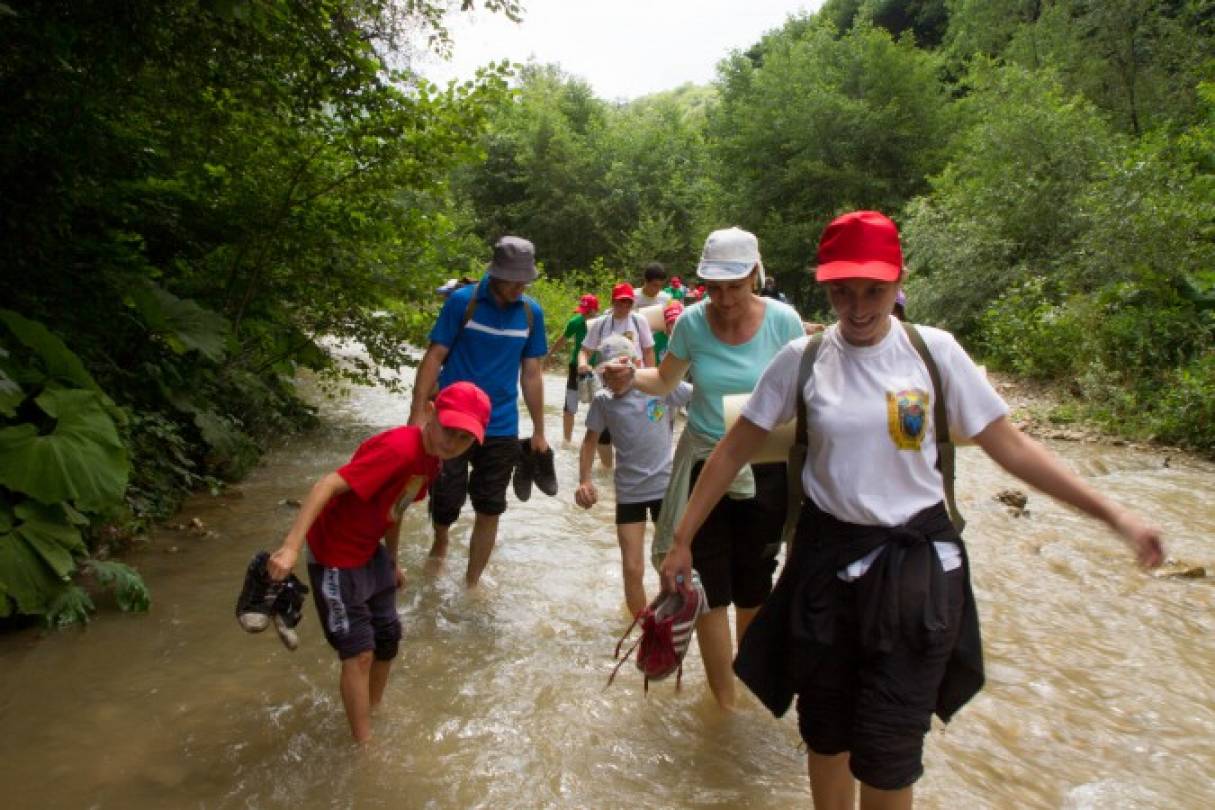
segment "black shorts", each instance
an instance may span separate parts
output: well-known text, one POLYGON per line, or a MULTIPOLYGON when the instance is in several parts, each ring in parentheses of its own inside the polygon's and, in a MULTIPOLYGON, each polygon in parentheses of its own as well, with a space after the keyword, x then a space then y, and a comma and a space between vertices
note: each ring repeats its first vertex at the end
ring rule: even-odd
POLYGON ((499 516, 506 510, 506 491, 520 453, 520 443, 517 437, 496 437, 486 437, 484 444, 474 444, 462 455, 443 462, 438 478, 431 489, 429 507, 433 522, 440 526, 449 526, 456 521, 466 500, 471 499, 473 509, 480 515, 499 516))
POLYGON ((598 440, 598 445, 611 445, 611 440, 610 431, 605 428, 599 435, 598 440))
MULTIPOLYGON (((753 499, 737 500, 724 496, 713 509, 692 542, 693 566, 699 574, 711 608, 734 605, 740 608, 755 608, 762 604, 770 592, 785 518, 786 490, 785 463, 752 464, 756 485, 756 495, 753 499)), ((703 465, 702 461, 694 466, 691 477, 691 487, 695 484, 703 465)))
POLYGON ((363 652, 374 651, 376 660, 390 660, 396 655, 402 631, 396 608, 396 587, 394 566, 385 547, 381 544, 367 564, 357 568, 327 567, 312 561, 307 567, 320 623, 327 641, 343 660, 357 656, 363 652))
POLYGON ((578 391, 578 367, 575 363, 568 366, 568 372, 566 389, 570 391, 578 391))
POLYGON ((651 521, 657 522, 662 506, 662 498, 655 500, 625 504, 617 503, 615 521, 616 525, 635 523, 645 523, 648 510, 651 521))
POLYGON ((866 589, 868 573, 851 584, 833 577, 831 601, 835 606, 835 643, 800 684, 797 704, 799 731, 809 749, 823 756, 849 752, 851 774, 864 783, 882 790, 897 790, 913 784, 923 773, 922 754, 924 735, 929 731, 940 685, 955 645, 965 599, 965 570, 961 568, 944 573, 948 603, 947 622, 952 631, 919 649, 899 637, 890 653, 865 652, 860 645, 860 618, 874 589, 866 589))

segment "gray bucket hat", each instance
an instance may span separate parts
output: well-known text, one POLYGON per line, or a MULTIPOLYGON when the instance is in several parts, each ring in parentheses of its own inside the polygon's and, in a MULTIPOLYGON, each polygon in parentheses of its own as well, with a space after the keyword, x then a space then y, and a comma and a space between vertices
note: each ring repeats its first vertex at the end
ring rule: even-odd
POLYGON ((534 246, 530 241, 519 237, 507 235, 500 238, 494 246, 492 262, 487 266, 487 271, 490 276, 507 282, 524 283, 534 281, 538 274, 535 263, 534 246))

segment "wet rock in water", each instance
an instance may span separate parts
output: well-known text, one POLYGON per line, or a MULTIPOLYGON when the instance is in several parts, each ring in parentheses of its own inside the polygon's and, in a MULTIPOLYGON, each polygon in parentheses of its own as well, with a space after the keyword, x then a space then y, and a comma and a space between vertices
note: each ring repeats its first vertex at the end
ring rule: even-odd
POLYGON ((1027 511, 1028 496, 1023 492, 1017 489, 1010 488, 999 491, 994 497, 995 500, 1009 507, 1009 513, 1017 517, 1025 515, 1027 511))
POLYGON ((1169 559, 1159 568, 1153 572, 1153 577, 1162 578, 1199 579, 1207 577, 1206 567, 1175 560, 1169 559))
POLYGON ((197 517, 193 517, 189 522, 189 528, 191 532, 205 535, 208 530, 203 521, 197 517))
POLYGON ((278 500, 278 506, 285 506, 294 508, 298 508, 301 506, 301 502, 298 499, 290 498, 278 500))

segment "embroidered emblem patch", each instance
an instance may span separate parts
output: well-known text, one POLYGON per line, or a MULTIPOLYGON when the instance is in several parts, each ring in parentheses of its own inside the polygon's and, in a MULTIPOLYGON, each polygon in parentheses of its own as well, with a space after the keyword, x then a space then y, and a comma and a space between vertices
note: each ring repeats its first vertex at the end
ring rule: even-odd
POLYGON ((886 394, 889 433, 897 448, 901 450, 919 451, 926 427, 926 416, 929 406, 929 396, 927 392, 919 389, 910 389, 886 394))
POLYGON ((650 398, 646 404, 646 414, 649 420, 656 423, 661 421, 665 418, 667 411, 665 402, 657 398, 650 398))

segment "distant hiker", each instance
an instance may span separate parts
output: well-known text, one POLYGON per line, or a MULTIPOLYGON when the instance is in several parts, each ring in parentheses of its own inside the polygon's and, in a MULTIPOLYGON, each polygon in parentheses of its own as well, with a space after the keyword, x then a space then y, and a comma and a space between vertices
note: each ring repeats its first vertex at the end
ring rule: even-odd
POLYGON ((931 327, 902 325, 890 314, 903 278, 902 253, 895 224, 878 212, 859 210, 830 222, 819 243, 816 274, 838 319, 821 338, 803 337, 788 344, 769 362, 742 413, 703 467, 660 572, 665 591, 696 567, 700 527, 771 430, 796 417, 805 461, 792 470, 800 515, 782 576, 743 638, 733 669, 778 717, 796 699, 800 733, 806 745, 813 803, 818 808, 855 808, 858 779, 861 808, 911 808, 912 786, 923 774, 922 745, 934 713, 946 721, 980 689, 984 679, 979 627, 967 556, 952 495, 953 450, 949 431, 972 440, 1003 468, 1055 498, 1101 520, 1126 542, 1142 566, 1157 566, 1164 556, 1159 529, 1100 495, 1045 448, 1012 426, 1006 405, 951 334, 931 327))
POLYGON ((787 303, 786 296, 778 290, 776 278, 772 275, 767 275, 759 294, 762 296, 775 299, 783 303, 787 303))
POLYGON ((360 445, 348 463, 321 478, 310 490, 280 548, 270 556, 265 566, 272 580, 283 581, 293 570, 306 540, 308 547, 308 568, 313 597, 326 639, 341 660, 340 693, 352 734, 359 743, 371 738, 370 712, 380 703, 401 636, 395 593, 405 580, 397 559, 404 510, 413 502, 423 499, 443 460, 454 458, 483 441, 491 410, 489 396, 470 382, 457 382, 441 390, 433 402, 423 401, 419 424, 395 428, 370 437, 360 445))
POLYGON ((620 282, 614 286, 612 293, 612 310, 590 326, 579 354, 579 373, 592 371, 589 361, 590 355, 597 350, 607 337, 614 334, 625 335, 635 346, 634 356, 640 366, 653 367, 655 363, 653 333, 646 319, 634 311, 635 292, 628 282, 620 282))
MULTIPOLYGON (((673 300, 669 293, 663 289, 667 280, 667 273, 665 267, 659 262, 651 262, 645 266, 643 278, 643 285, 634 289, 634 295, 635 299, 634 308, 640 310, 650 306, 657 306, 664 307, 673 300)), ((668 340, 667 334, 662 331, 655 331, 653 335, 654 341, 655 364, 660 363, 667 346, 668 340)))
MULTIPOLYGON (((630 613, 634 617, 647 606, 644 587, 646 516, 657 522, 670 473, 674 412, 689 401, 693 389, 686 383, 681 383, 666 397, 655 397, 633 390, 617 394, 605 389, 596 394, 586 417, 586 431, 579 458, 580 484, 575 495, 576 504, 588 509, 598 501, 598 495, 591 478, 591 469, 599 435, 610 428, 616 453, 614 479, 616 502, 615 524, 621 553, 625 599, 630 613)), ((603 361, 633 362, 631 345, 622 335, 612 335, 599 347, 603 361)))
POLYGON ((907 321, 905 310, 906 302, 906 296, 904 291, 900 288, 897 293, 893 307, 892 313, 899 321, 907 321))
POLYGON ((553 344, 549 352, 550 357, 554 355, 569 341, 570 345, 570 352, 565 400, 563 410, 563 437, 566 442, 571 442, 575 418, 580 400, 579 391, 580 374, 578 368, 578 357, 582 342, 587 333, 589 320, 595 316, 599 309, 599 299, 593 294, 584 294, 566 324, 563 333, 553 344))
MULTIPOLYGON (((604 366, 605 385, 619 393, 632 387, 658 398, 672 392, 691 370, 694 392, 687 410, 688 422, 679 440, 651 556, 662 558, 687 497, 708 456, 724 433, 723 396, 749 392, 770 359, 787 343, 804 333, 801 320, 790 306, 755 294, 763 270, 757 237, 736 227, 712 232, 705 243, 696 273, 708 288, 708 301, 686 308, 676 323, 667 353, 658 369, 637 369, 617 361, 604 366)), ((720 498, 693 545, 694 565, 706 590, 710 611, 698 620, 696 633, 710 689, 720 706, 731 709, 735 703, 734 677, 730 667, 734 652, 728 609, 733 604, 739 639, 770 590, 780 542, 786 498, 785 463, 755 464, 736 479, 730 497, 720 498)))
POLYGON ((430 344, 416 372, 409 424, 420 424, 436 380, 443 387, 460 380, 472 381, 488 393, 493 407, 484 442, 473 446, 459 457, 445 461, 431 493, 430 506, 435 538, 429 555, 436 560, 447 558, 450 531, 466 500, 471 498, 475 518, 470 538, 466 583, 470 588, 478 583, 496 542, 499 517, 506 509, 506 490, 520 456, 518 399, 520 388, 534 428, 529 445, 539 454, 550 451, 544 433, 542 360, 547 353, 543 312, 537 302, 523 294, 526 288, 537 276, 533 243, 515 236, 503 236, 494 246, 492 260, 480 281, 450 294, 430 334, 430 344))

